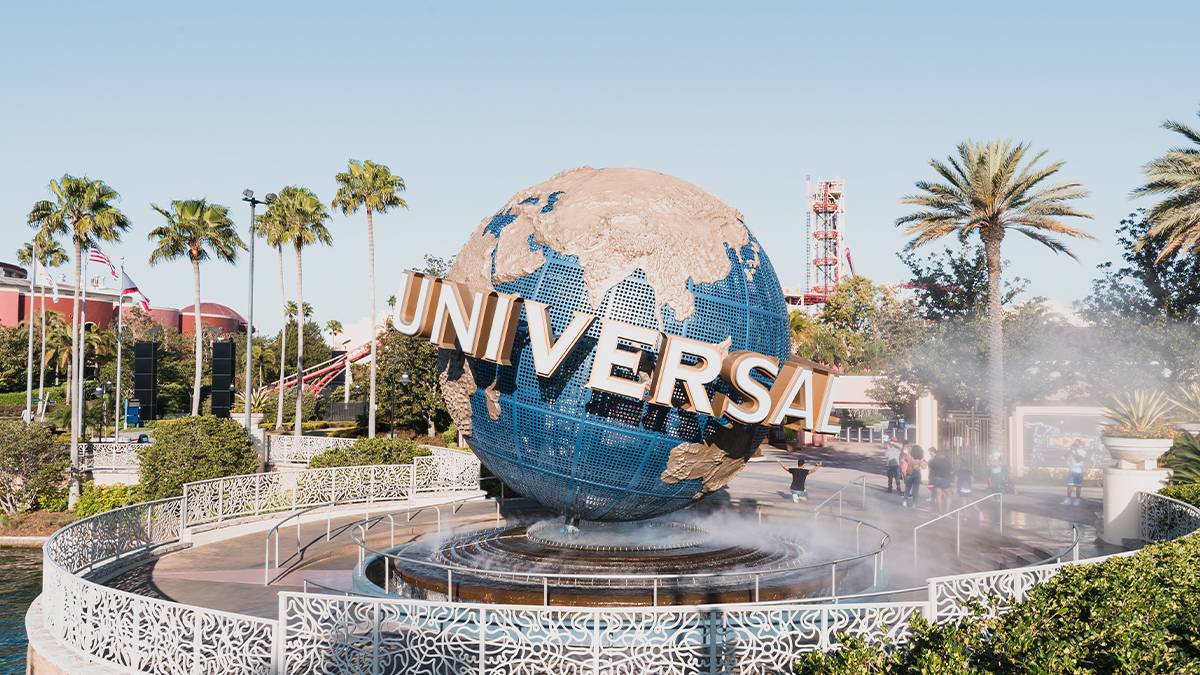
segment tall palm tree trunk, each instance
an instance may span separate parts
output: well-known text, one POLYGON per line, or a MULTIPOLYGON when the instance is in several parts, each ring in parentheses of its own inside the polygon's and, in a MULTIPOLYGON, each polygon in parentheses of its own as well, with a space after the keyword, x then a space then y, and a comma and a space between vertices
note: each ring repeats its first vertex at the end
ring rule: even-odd
POLYGON ((374 251, 373 224, 373 214, 369 207, 366 211, 368 228, 368 267, 369 285, 368 289, 370 317, 370 352, 369 385, 368 420, 367 428, 368 438, 375 437, 376 421, 377 352, 377 338, 374 251))
POLYGON ((45 294, 43 286, 40 293, 40 322, 41 342, 39 366, 38 405, 38 421, 44 420, 46 405, 44 391, 46 364, 46 346, 47 342, 46 331, 46 325, 45 294))
POLYGON ((192 257, 194 295, 193 312, 194 347, 194 372, 191 416, 199 416, 201 394, 203 334, 200 306, 201 301, 199 259, 192 257))
MULTIPOLYGON (((82 347, 80 337, 80 292, 82 285, 82 247, 76 240, 74 254, 74 285, 72 309, 71 340, 72 345, 71 376, 66 390, 74 394, 75 376, 82 365, 81 361, 82 347)), ((76 414, 76 406, 82 404, 78 396, 71 395, 71 422, 69 451, 70 467, 68 498, 68 507, 73 509, 78 501, 80 492, 78 450, 81 416, 76 414)))
POLYGON ((284 386, 284 381, 286 370, 286 349, 287 345, 286 334, 288 319, 286 307, 286 294, 283 250, 281 246, 277 248, 279 258, 279 276, 281 295, 281 307, 283 307, 285 321, 280 333, 279 345, 280 355, 280 361, 277 390, 277 409, 275 431, 283 430, 283 410, 285 397, 284 386))
POLYGON ((296 250, 297 314, 297 342, 296 357, 297 370, 296 395, 294 421, 294 436, 298 438, 302 435, 302 413, 304 377, 303 372, 304 331, 306 318, 304 308, 302 285, 302 248, 297 244, 296 250))
POLYGON ((1001 244, 1003 232, 997 234, 985 235, 984 239, 988 278, 988 307, 987 318, 989 434, 989 453, 1004 455, 1005 421, 1003 331, 1003 316, 1001 304, 1001 244))

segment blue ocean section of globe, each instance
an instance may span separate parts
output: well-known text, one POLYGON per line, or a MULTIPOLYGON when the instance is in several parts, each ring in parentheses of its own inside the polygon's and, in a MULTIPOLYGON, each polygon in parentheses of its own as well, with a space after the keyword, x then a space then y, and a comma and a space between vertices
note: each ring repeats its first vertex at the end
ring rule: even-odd
MULTIPOLYGON (((596 521, 622 521, 654 517, 682 508, 703 492, 700 479, 667 483, 660 479, 674 447, 708 440, 720 425, 710 416, 675 408, 659 406, 587 388, 600 326, 596 321, 552 378, 540 378, 534 371, 525 318, 521 318, 510 367, 468 359, 477 387, 470 399, 472 427, 468 442, 481 461, 510 487, 563 514, 596 521), (489 406, 487 390, 498 391, 499 417, 489 406)), ((752 350, 785 360, 791 353, 786 304, 773 266, 751 234, 748 244, 736 251, 726 245, 731 272, 720 282, 689 285, 696 309, 681 321, 669 305, 659 313, 654 290, 640 268, 607 292, 598 308, 591 305, 579 260, 529 239, 530 248, 543 253, 546 262, 533 273, 496 286, 497 290, 548 304, 552 328, 559 335, 577 311, 713 343, 731 340, 730 350, 752 350)), ((500 213, 484 230, 495 237, 515 218, 512 213, 500 213)), ((644 355, 645 373, 653 369, 653 352, 644 355)), ((550 194, 543 209, 552 209, 558 194, 550 194)), ((766 429, 756 428, 754 443, 763 438, 766 429)))

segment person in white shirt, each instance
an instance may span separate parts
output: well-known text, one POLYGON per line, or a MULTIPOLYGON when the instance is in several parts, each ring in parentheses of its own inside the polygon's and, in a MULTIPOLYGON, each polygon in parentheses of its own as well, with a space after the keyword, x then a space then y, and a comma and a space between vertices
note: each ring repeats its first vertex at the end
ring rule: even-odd
POLYGON ((1072 445, 1067 461, 1068 465, 1068 472, 1066 478, 1066 498, 1061 504, 1068 505, 1081 505, 1081 490, 1083 475, 1085 454, 1082 445, 1082 441, 1077 439, 1072 445))
POLYGON ((899 493, 902 489, 902 479, 900 475, 900 461, 901 449, 899 444, 892 442, 887 445, 884 452, 884 456, 886 467, 886 472, 888 483, 887 492, 892 494, 894 482, 896 492, 899 493))

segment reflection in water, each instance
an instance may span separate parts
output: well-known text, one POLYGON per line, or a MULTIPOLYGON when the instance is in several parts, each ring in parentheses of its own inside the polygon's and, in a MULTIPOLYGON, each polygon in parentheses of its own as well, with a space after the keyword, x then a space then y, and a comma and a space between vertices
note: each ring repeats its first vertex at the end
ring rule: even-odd
POLYGON ((29 605, 41 590, 41 548, 0 548, 0 673, 19 673, 25 670, 26 651, 25 614, 29 605))

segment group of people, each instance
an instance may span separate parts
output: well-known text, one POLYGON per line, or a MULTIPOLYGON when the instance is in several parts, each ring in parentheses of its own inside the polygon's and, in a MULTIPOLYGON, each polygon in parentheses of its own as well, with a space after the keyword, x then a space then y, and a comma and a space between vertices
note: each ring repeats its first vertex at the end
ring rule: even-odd
POLYGON ((920 495, 920 487, 927 473, 934 510, 940 513, 948 510, 952 492, 956 490, 961 499, 969 497, 973 489, 972 477, 969 469, 963 466, 956 471, 950 458, 933 447, 924 450, 921 446, 892 441, 887 444, 884 451, 887 480, 887 490, 889 494, 894 491, 902 496, 902 507, 916 508, 920 495))

